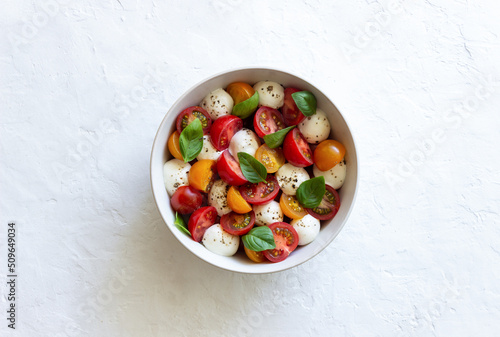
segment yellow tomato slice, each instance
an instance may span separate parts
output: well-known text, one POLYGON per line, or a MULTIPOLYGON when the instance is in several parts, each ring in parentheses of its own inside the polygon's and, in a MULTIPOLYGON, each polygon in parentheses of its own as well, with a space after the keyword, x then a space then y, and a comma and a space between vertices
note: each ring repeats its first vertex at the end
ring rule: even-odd
POLYGON ((300 219, 304 217, 307 213, 303 207, 300 204, 295 196, 285 195, 287 194, 283 193, 282 194, 280 198, 280 206, 284 214, 288 217, 292 219, 300 219))
POLYGON ((246 100, 250 98, 254 95, 255 91, 252 86, 246 83, 242 82, 236 82, 229 84, 226 90, 233 99, 234 101, 234 105, 235 105, 246 100))
POLYGON ((254 262, 259 263, 263 262, 267 260, 263 253, 264 252, 257 252, 249 249, 244 246, 244 250, 249 259, 253 261, 254 262))
POLYGON ((178 131, 174 131, 176 132, 172 133, 168 140, 167 144, 169 151, 175 159, 183 160, 183 158, 180 150, 179 139, 180 135, 178 131))
POLYGON ((267 173, 275 173, 279 168, 285 164, 285 157, 281 148, 276 148, 272 149, 267 146, 267 144, 262 144, 258 149, 254 157, 266 167, 267 173))
POLYGON ((235 212, 241 214, 247 213, 251 211, 252 211, 252 207, 241 195, 237 187, 233 186, 231 186, 227 194, 227 198, 228 206, 235 212))
POLYGON ((188 175, 189 185, 194 188, 203 192, 207 193, 210 189, 214 181, 216 174, 216 160, 203 159, 205 160, 200 160, 193 164, 190 170, 188 175))

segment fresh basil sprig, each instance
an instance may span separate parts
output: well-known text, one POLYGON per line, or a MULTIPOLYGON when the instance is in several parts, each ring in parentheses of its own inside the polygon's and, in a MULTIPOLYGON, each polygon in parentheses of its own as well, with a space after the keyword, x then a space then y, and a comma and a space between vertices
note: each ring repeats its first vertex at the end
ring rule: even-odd
POLYGON ((306 116, 311 116, 315 114, 316 113, 317 103, 315 96, 310 92, 308 91, 298 91, 300 92, 296 92, 291 95, 294 101, 301 112, 306 116))
POLYGON ((265 182, 267 177, 267 170, 264 165, 252 156, 247 153, 243 152, 238 152, 237 154, 241 170, 246 179, 250 182, 253 183, 265 182))
POLYGON ((251 97, 244 101, 237 104, 233 107, 232 114, 233 115, 237 116, 243 119, 248 117, 255 111, 258 106, 259 100, 259 95, 257 91, 256 90, 252 97, 251 97))
POLYGON ((296 195, 297 199, 302 206, 306 208, 314 208, 318 206, 321 202, 326 191, 325 180, 323 176, 319 176, 303 182, 297 190, 296 195))
POLYGON ((181 132, 179 139, 180 151, 183 158, 186 163, 196 158, 201 151, 203 147, 203 132, 202 125, 200 120, 196 118, 181 132))
POLYGON ((188 235, 189 236, 191 236, 191 234, 187 228, 185 223, 182 217, 176 212, 175 217, 174 225, 182 232, 188 235))
POLYGON ((243 243, 246 248, 257 252, 277 248, 275 243, 274 238, 272 231, 269 227, 265 226, 259 226, 249 231, 246 235, 242 236, 243 243))
POLYGON ((282 145, 285 138, 288 132, 296 126, 294 125, 286 128, 264 136, 263 138, 265 142, 268 146, 270 148, 276 148, 282 145))

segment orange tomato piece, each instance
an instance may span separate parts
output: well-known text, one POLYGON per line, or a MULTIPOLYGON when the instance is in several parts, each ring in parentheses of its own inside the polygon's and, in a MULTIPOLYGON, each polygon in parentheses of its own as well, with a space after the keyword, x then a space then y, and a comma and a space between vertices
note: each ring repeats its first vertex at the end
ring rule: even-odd
POLYGON ((172 156, 177 159, 182 160, 183 160, 183 158, 180 150, 179 139, 180 135, 178 131, 174 131, 169 138, 167 143, 168 149, 172 156))
POLYGON ((247 213, 251 211, 252 211, 252 207, 241 195, 238 188, 234 186, 231 186, 229 190, 228 189, 227 198, 228 206, 235 212, 241 214, 247 213))
POLYGON ((322 171, 328 171, 343 160, 346 152, 345 147, 339 142, 335 140, 328 139, 323 141, 315 148, 313 158, 314 156, 314 162, 318 169, 322 171))
POLYGON ((255 91, 252 86, 246 83, 242 82, 236 82, 229 84, 226 90, 233 99, 234 101, 234 105, 235 105, 246 100, 250 98, 254 95, 255 91))
POLYGON ((282 194, 280 198, 280 206, 284 214, 288 217, 292 219, 300 219, 307 215, 307 211, 302 207, 295 196, 285 195, 287 194, 283 193, 282 194))
POLYGON ((285 157, 281 148, 276 148, 272 149, 267 146, 267 144, 262 144, 258 149, 255 154, 255 158, 260 162, 266 167, 267 173, 275 173, 279 168, 285 164, 285 157))
POLYGON ((194 188, 203 192, 207 193, 210 189, 213 183, 216 176, 216 160, 203 159, 205 160, 200 160, 193 164, 190 170, 188 175, 189 185, 194 188))
POLYGON ((263 253, 264 252, 258 252, 251 250, 244 246, 244 250, 248 258, 254 262, 259 263, 263 262, 267 260, 263 253))

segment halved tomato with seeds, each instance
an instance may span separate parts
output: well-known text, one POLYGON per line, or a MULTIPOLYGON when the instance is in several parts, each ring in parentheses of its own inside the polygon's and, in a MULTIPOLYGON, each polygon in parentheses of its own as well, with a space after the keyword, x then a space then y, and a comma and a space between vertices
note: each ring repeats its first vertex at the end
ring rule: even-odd
POLYGON ((303 218, 307 214, 306 210, 302 207, 295 196, 282 193, 281 197, 280 198, 280 206, 284 214, 288 217, 292 219, 299 219, 303 218))
POLYGON ((338 211, 340 207, 340 198, 338 192, 334 188, 327 184, 325 184, 326 190, 322 200, 318 206, 314 208, 306 208, 305 210, 311 215, 316 218, 320 220, 326 220, 330 219, 334 217, 338 211))
POLYGON ((244 245, 244 250, 248 258, 254 262, 259 263, 266 261, 267 261, 267 259, 262 251, 257 252, 249 249, 245 246, 244 245))
POLYGON ((223 229, 227 232, 233 235, 243 235, 249 232, 253 227, 255 223, 255 215, 254 211, 252 211, 243 214, 239 214, 235 212, 231 212, 222 216, 220 222, 223 229))
POLYGON ((258 136, 262 138, 266 135, 273 133, 286 127, 283 117, 279 111, 266 106, 262 106, 256 111, 254 118, 254 129, 258 136))
POLYGON ((178 115, 176 123, 176 128, 180 135, 184 129, 195 119, 199 119, 202 125, 204 135, 210 134, 209 133, 212 123, 210 116, 206 110, 201 107, 197 106, 193 106, 185 109, 178 115))
POLYGON ((273 173, 277 172, 279 168, 285 164, 285 158, 283 152, 281 148, 276 148, 272 149, 266 144, 262 144, 257 150, 255 154, 255 158, 264 165, 268 173, 273 173))
POLYGON ((313 164, 313 155, 309 145, 300 131, 296 127, 287 134, 283 143, 283 152, 285 157, 288 162, 295 166, 300 167, 305 167, 309 166, 313 164))
POLYGON ((258 205, 264 204, 274 199, 277 195, 280 189, 277 180, 274 175, 268 174, 265 182, 253 183, 247 183, 241 186, 239 190, 242 196, 248 203, 258 205))
POLYGON ((275 240, 276 248, 269 250, 263 251, 265 257, 271 262, 278 262, 282 261, 287 258, 292 251, 295 250, 298 244, 299 238, 297 231, 293 227, 287 223, 283 222, 275 222, 268 226, 273 233, 274 239, 275 240))
POLYGON ((204 159, 198 161, 193 164, 188 174, 189 185, 194 188, 198 190, 203 192, 208 193, 217 175, 216 162, 215 160, 204 159))

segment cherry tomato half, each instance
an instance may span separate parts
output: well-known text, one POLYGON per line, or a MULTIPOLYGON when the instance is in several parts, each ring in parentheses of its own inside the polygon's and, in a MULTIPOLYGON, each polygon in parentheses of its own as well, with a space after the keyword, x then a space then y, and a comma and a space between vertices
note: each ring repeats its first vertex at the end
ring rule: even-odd
POLYGON ((230 154, 229 150, 225 150, 222 154, 217 161, 217 171, 221 179, 225 182, 230 185, 237 186, 242 185, 248 182, 248 181, 243 174, 239 165, 235 158, 230 154))
POLYGON ((227 232, 233 235, 243 235, 249 232, 253 227, 255 223, 255 212, 251 211, 243 214, 239 214, 235 212, 231 212, 222 216, 220 222, 223 229, 227 232))
POLYGON ((215 180, 217 172, 216 171, 216 160, 203 159, 205 160, 200 160, 194 163, 189 171, 188 176, 189 186, 203 192, 208 193, 212 185, 215 180))
POLYGON ((254 129, 258 136, 262 138, 266 135, 273 133, 277 131, 285 128, 285 125, 283 117, 279 111, 266 106, 262 106, 256 111, 254 118, 254 129))
POLYGON ((178 131, 176 131, 172 133, 172 134, 169 138, 167 144, 169 151, 175 159, 184 160, 180 151, 179 138, 180 135, 178 131))
POLYGON ((181 214, 188 214, 193 212, 201 206, 203 198, 200 192, 190 186, 180 186, 174 193, 171 198, 171 204, 173 209, 177 212, 181 214))
POLYGON ((318 144, 314 151, 314 162, 320 171, 328 171, 339 163, 343 160, 346 152, 345 147, 339 142, 335 140, 327 139, 318 144))
POLYGON ((207 111, 201 107, 197 106, 193 106, 188 108, 184 110, 178 115, 176 123, 176 128, 180 136, 183 129, 189 125, 194 119, 198 118, 202 125, 204 135, 207 135, 211 129, 212 121, 207 111))
POLYGON ((278 262, 282 261, 287 258, 292 251, 295 250, 298 244, 299 238, 298 234, 294 228, 290 225, 284 222, 276 222, 269 225, 268 227, 272 230, 276 246, 276 248, 271 250, 267 250, 263 252, 265 257, 272 262, 278 262))
POLYGON ((305 117, 299 109, 296 104, 291 95, 296 92, 302 91, 294 88, 286 88, 284 91, 284 104, 281 109, 286 126, 298 125, 305 117))
POLYGON ((264 165, 268 173, 275 173, 279 168, 285 164, 285 157, 281 148, 276 148, 272 149, 266 144, 262 144, 257 150, 255 154, 255 158, 264 165))
POLYGON ((227 194, 227 202, 229 207, 235 212, 241 214, 247 213, 251 211, 252 211, 252 207, 241 195, 238 188, 235 186, 231 186, 227 194))
POLYGON ((268 261, 267 260, 262 251, 257 252, 249 249, 244 246, 244 250, 248 258, 254 262, 259 263, 266 261, 268 261))
POLYGON ((277 180, 274 175, 268 174, 265 182, 253 183, 247 183, 241 186, 239 190, 242 196, 247 202, 251 204, 260 205, 268 202, 274 199, 277 195, 280 189, 277 180))
POLYGON ((234 134, 241 130, 243 128, 243 124, 242 119, 238 117, 233 115, 225 115, 216 119, 212 126, 210 130, 211 141, 215 148, 220 151, 227 149, 234 134))
POLYGON ((226 90, 233 99, 235 105, 246 100, 250 98, 254 95, 255 91, 252 86, 246 83, 242 82, 235 82, 230 84, 229 84, 226 89, 226 90))
POLYGON ((304 217, 307 213, 305 209, 301 206, 296 197, 291 195, 287 195, 283 192, 280 198, 280 206, 284 214, 288 217, 292 219, 300 219, 304 217))
POLYGON ((283 143, 283 150, 285 158, 289 162, 293 165, 299 167, 305 167, 309 166, 313 164, 312 152, 307 142, 301 133, 298 128, 294 128, 287 134, 283 143))
POLYGON ((320 220, 326 220, 330 219, 334 217, 338 211, 340 207, 340 198, 337 191, 332 187, 330 185, 326 185, 326 190, 322 200, 319 206, 315 208, 304 208, 308 213, 314 217, 320 220))
POLYGON ((201 241, 206 230, 208 228, 214 224, 217 218, 217 211, 215 207, 211 206, 207 206, 198 209, 192 214, 189 220, 188 225, 188 229, 190 232, 194 241, 200 242, 201 241))

